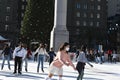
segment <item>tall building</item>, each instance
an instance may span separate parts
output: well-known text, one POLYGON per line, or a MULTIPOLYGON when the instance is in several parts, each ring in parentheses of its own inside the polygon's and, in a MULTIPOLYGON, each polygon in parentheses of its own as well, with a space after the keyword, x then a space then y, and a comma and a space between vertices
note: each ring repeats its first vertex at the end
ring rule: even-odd
POLYGON ((19 18, 20 23, 19 21, 20 25, 20 27, 23 21, 24 16, 27 4, 27 1, 29 0, 18 0, 18 8, 19 6, 18 10, 19 8, 18 13, 20 15, 19 18))
POLYGON ((14 0, 0 0, 0 29, 1 27, 0 31, 0 35, 4 36, 6 38, 11 40, 12 41, 18 38, 15 38, 18 36, 19 30, 18 22, 17 17, 18 16, 17 13, 17 0, 13 1, 14 0))
POLYGON ((107 1, 105 0, 68 0, 68 4, 66 5, 68 5, 67 10, 68 8, 67 15, 67 27, 69 31, 70 38, 69 38, 71 45, 77 45, 77 47, 82 46, 80 45, 85 44, 89 46, 90 47, 97 47, 95 46, 101 44, 105 46, 106 44, 107 37, 106 36, 107 20, 107 1))
POLYGON ((24 14, 23 13, 25 9, 26 1, 27 0, 0 0, 0 29, 1 27, 0 31, 0 35, 3 36, 11 41, 12 45, 14 45, 18 42, 18 38, 20 33, 21 22, 23 18, 24 14))
POLYGON ((107 0, 108 2, 108 17, 115 16, 116 14, 120 14, 120 0, 107 0))
POLYGON ((120 51, 120 35, 119 37, 120 31, 120 0, 107 0, 108 2, 108 26, 109 34, 108 32, 109 36, 109 43, 112 45, 110 46, 120 51))

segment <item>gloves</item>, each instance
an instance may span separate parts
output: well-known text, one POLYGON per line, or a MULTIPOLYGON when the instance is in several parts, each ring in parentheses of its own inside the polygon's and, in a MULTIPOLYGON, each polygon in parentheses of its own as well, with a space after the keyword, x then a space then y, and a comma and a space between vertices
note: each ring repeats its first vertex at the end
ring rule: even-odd
POLYGON ((90 66, 93 67, 92 63, 90 66))

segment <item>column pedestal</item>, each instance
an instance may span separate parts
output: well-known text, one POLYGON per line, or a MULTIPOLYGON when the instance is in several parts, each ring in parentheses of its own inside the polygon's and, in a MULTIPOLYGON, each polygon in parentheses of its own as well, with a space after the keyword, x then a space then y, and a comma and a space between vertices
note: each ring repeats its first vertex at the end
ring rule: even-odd
MULTIPOLYGON (((55 28, 53 28, 53 30, 51 32, 51 38, 50 47, 53 47, 54 49, 54 51, 58 51, 59 48, 61 44, 65 42, 69 42, 69 32, 66 30, 59 30, 55 28)), ((62 27, 60 26, 55 26, 58 27, 62 27)))
POLYGON ((65 42, 69 42, 69 32, 68 32, 66 27, 66 23, 67 19, 66 21, 67 13, 67 0, 55 0, 55 5, 54 20, 54 26, 51 32, 50 47, 50 48, 53 47, 54 51, 58 51, 59 48, 61 44, 65 42))

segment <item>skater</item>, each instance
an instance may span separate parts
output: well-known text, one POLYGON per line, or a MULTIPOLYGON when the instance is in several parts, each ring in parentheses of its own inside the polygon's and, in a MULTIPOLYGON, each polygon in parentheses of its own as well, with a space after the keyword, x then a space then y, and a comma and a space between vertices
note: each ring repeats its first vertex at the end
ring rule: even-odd
POLYGON ((102 63, 106 62, 105 61, 105 53, 102 49, 101 53, 102 63))
POLYGON ((24 44, 21 43, 18 47, 16 47, 13 53, 13 59, 15 63, 14 64, 14 70, 13 74, 16 74, 17 73, 17 69, 18 70, 18 74, 23 74, 21 72, 22 66, 22 62, 25 58, 27 53, 27 51, 24 47, 24 44), (18 69, 17 68, 18 66, 18 69))
POLYGON ((100 51, 98 49, 96 54, 98 62, 98 63, 102 64, 102 60, 100 51))
POLYGON ((32 51, 34 55, 34 62, 37 62, 38 54, 37 52, 35 55, 35 52, 37 48, 36 44, 33 48, 33 51, 32 51))
POLYGON ((53 52, 53 48, 52 47, 50 52, 48 52, 50 58, 49 59, 49 66, 51 64, 53 60, 56 55, 54 51, 53 52))
POLYGON ((41 61, 41 68, 42 72, 44 72, 43 68, 44 68, 43 64, 44 66, 43 62, 44 64, 44 59, 45 55, 49 56, 47 52, 46 51, 45 47, 43 43, 42 42, 36 51, 35 54, 38 53, 38 62, 37 71, 39 74, 39 69, 40 63, 41 61))
POLYGON ((112 50, 110 48, 107 52, 108 56, 108 62, 111 62, 112 64, 112 50))
POLYGON ((24 46, 25 50, 26 48, 27 53, 22 64, 22 66, 25 61, 25 71, 28 72, 28 59, 30 59, 32 55, 31 51, 29 47, 27 47, 26 43, 24 46))
POLYGON ((117 55, 115 50, 113 50, 112 57, 113 63, 117 64, 116 63, 117 55))
POLYGON ((79 74, 77 78, 77 80, 82 80, 83 78, 84 73, 84 69, 87 62, 92 68, 93 66, 93 65, 89 63, 85 55, 85 52, 83 51, 85 51, 83 47, 84 46, 82 46, 79 52, 79 55, 77 59, 77 63, 76 68, 79 74))
POLYGON ((28 69, 28 61, 31 57, 32 55, 31 51, 29 47, 27 47, 27 52, 24 62, 25 60, 25 70, 27 73, 28 69))
POLYGON ((71 60, 70 61, 70 56, 68 55, 69 47, 70 47, 68 43, 65 42, 62 46, 61 44, 61 47, 60 47, 58 52, 57 53, 55 58, 52 63, 51 63, 49 68, 49 72, 48 77, 44 80, 53 80, 51 79, 55 72, 56 73, 59 75, 59 80, 62 80, 63 72, 63 65, 70 66, 72 66, 76 71, 76 69, 71 60))
POLYGON ((10 69, 11 71, 10 65, 10 61, 11 51, 12 51, 8 44, 5 44, 5 46, 3 52, 0 54, 3 54, 3 60, 1 69, 2 71, 4 66, 5 60, 7 60, 8 64, 9 71, 10 69))

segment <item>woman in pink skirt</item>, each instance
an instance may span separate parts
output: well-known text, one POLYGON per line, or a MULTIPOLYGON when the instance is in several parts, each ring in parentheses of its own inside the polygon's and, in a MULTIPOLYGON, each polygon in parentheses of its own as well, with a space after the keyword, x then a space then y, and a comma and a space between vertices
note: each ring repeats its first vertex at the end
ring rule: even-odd
POLYGON ((59 80, 62 80, 63 72, 63 65, 70 66, 74 67, 72 68, 76 70, 76 69, 71 60, 70 61, 70 56, 68 54, 69 48, 69 46, 70 48, 69 43, 65 42, 65 43, 60 46, 62 47, 60 47, 58 52, 57 53, 56 57, 55 58, 51 64, 49 69, 49 73, 47 78, 45 79, 47 80, 51 80, 51 79, 55 72, 56 73, 59 75, 59 80))

